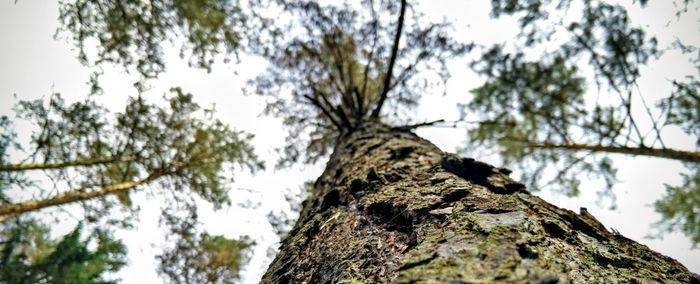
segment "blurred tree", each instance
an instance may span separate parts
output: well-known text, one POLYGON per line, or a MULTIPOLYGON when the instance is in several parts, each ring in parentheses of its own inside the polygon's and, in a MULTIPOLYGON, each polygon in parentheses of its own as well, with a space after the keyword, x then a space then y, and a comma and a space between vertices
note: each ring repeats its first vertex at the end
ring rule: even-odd
POLYGON ((656 38, 647 35, 644 29, 632 25, 628 11, 622 6, 601 1, 538 1, 494 0, 492 14, 496 17, 512 16, 518 19, 522 29, 518 39, 506 44, 485 48, 483 55, 472 63, 472 68, 487 80, 472 92, 474 98, 463 107, 463 119, 479 122, 469 130, 469 144, 462 152, 472 152, 479 144, 484 149, 497 150, 503 158, 503 163, 520 168, 522 179, 534 190, 547 187, 571 196, 579 195, 581 176, 602 178, 607 186, 598 193, 603 197, 613 197, 612 187, 618 181, 610 153, 680 160, 690 168, 681 187, 668 186, 668 194, 657 201, 657 209, 667 221, 660 222, 667 231, 676 228, 689 235, 695 244, 700 243, 700 220, 696 212, 700 206, 699 183, 696 169, 700 164, 700 103, 698 74, 688 76, 685 81, 671 80, 670 94, 653 94, 661 99, 656 108, 649 104, 638 84, 642 66, 666 52, 677 50, 689 55, 692 65, 700 72, 700 53, 697 47, 685 45, 678 39, 670 46, 659 50, 656 38), (666 146, 673 135, 667 128, 679 128, 698 141, 694 148, 676 149, 666 146), (594 81, 599 95, 593 96, 588 80, 594 81), (571 7, 583 7, 581 12, 571 7))
MULTIPOLYGON (((61 26, 55 36, 67 35, 79 49, 78 59, 85 65, 99 67, 104 64, 116 64, 124 66, 127 71, 134 71, 144 79, 153 78, 165 70, 164 47, 166 43, 181 45, 180 58, 188 57, 190 65, 209 70, 218 55, 223 54, 227 62, 230 55, 238 56, 238 51, 243 48, 256 45, 260 35, 253 36, 248 34, 269 30, 264 28, 268 23, 257 17, 247 5, 254 5, 259 1, 253 0, 248 3, 238 0, 212 0, 200 1, 178 0, 125 1, 86 0, 61 0, 59 6, 59 19, 61 26)), ((91 80, 94 93, 100 91, 98 78, 102 71, 98 67, 91 80)), ((137 85, 143 87, 142 82, 137 85)))
POLYGON ((0 234, 0 283, 116 283, 105 277, 107 272, 115 272, 126 264, 126 250, 124 245, 120 242, 111 238, 109 232, 96 230, 85 240, 81 239, 82 225, 78 225, 73 231, 64 236, 59 240, 53 240, 49 238, 49 227, 30 219, 25 220, 15 219, 8 224, 0 234))
MULTIPOLYGON (((194 194, 217 207, 229 203, 227 182, 232 178, 221 170, 232 170, 235 165, 245 166, 253 171, 262 167, 248 142, 252 136, 241 132, 234 131, 212 116, 212 110, 203 110, 192 100, 192 96, 175 87, 166 107, 148 103, 141 97, 130 99, 124 112, 110 116, 109 112, 89 98, 84 101, 66 105, 59 94, 52 95, 48 107, 40 100, 29 102, 20 102, 17 112, 21 118, 29 120, 39 127, 39 131, 32 135, 30 154, 25 160, 30 162, 0 164, 0 171, 8 173, 21 173, 39 169, 54 183, 54 188, 38 188, 35 196, 28 200, 11 200, 6 191, 17 189, 10 187, 2 188, 5 199, 0 206, 0 217, 5 219, 11 216, 49 207, 79 202, 88 207, 99 206, 85 211, 92 219, 109 212, 108 208, 120 203, 126 208, 132 207, 129 193, 156 181, 161 185, 148 190, 151 195, 163 195, 167 193, 176 201, 187 201, 194 194), (59 183, 63 183, 71 189, 65 190, 56 188, 59 183), (86 201, 99 201, 99 205, 86 201)), ((23 191, 25 186, 26 182, 17 184, 23 191)))
MULTIPOLYGON (((165 104, 150 104, 142 96, 130 99, 124 112, 113 114, 95 102, 93 97, 67 105, 58 94, 52 95, 48 106, 41 100, 19 103, 16 109, 19 119, 34 123, 38 130, 31 137, 31 143, 24 149, 15 143, 8 117, 3 117, 2 121, 5 131, 0 141, 3 162, 0 166, 0 198, 0 218, 6 224, 32 211, 75 204, 81 204, 83 217, 89 223, 115 224, 130 227, 139 207, 131 201, 134 192, 145 192, 149 197, 160 199, 164 218, 178 218, 177 210, 185 205, 195 211, 197 200, 208 202, 218 208, 230 203, 228 192, 234 168, 241 166, 254 171, 263 167, 249 144, 252 135, 233 130, 213 117, 213 110, 202 109, 192 100, 192 96, 175 87, 165 104), (9 163, 8 150, 24 151, 28 156, 18 163, 9 163), (121 209, 122 214, 116 214, 115 209, 121 209)), ((237 269, 245 259, 238 259, 236 265, 229 267, 237 269)), ((47 267, 36 266, 37 271, 47 267)), ((196 223, 196 218, 187 221, 196 223)), ((171 226, 171 230, 180 230, 171 226)))
MULTIPOLYGON (((521 281, 542 282, 565 281, 690 281, 698 279, 681 266, 624 237, 609 232, 583 208, 579 214, 557 208, 524 192, 523 187, 505 176, 509 171, 447 154, 408 131, 431 123, 411 124, 409 111, 423 94, 449 76, 444 62, 471 50, 475 45, 456 42, 445 32, 449 25, 427 21, 409 1, 367 1, 325 5, 312 1, 275 1, 290 17, 275 17, 275 24, 286 33, 273 32, 249 50, 270 60, 272 66, 252 83, 257 92, 272 99, 266 112, 282 117, 291 130, 280 166, 300 161, 313 162, 332 153, 324 174, 317 180, 296 224, 262 282, 319 281, 452 281, 521 281)), ((483 117, 471 140, 496 143, 513 153, 515 148, 618 152, 670 157, 695 163, 697 152, 665 149, 658 120, 652 118, 651 139, 641 131, 631 105, 639 66, 658 54, 655 42, 646 38, 642 29, 630 28, 628 17, 623 7, 597 1, 582 1, 582 20, 565 25, 571 40, 556 51, 536 56, 542 60, 531 62, 526 54, 510 54, 501 47, 488 48, 483 59, 473 64, 476 71, 489 76, 485 85, 474 91, 473 112, 483 117), (584 87, 577 66, 581 56, 588 56, 598 84, 609 87, 617 99, 589 110, 582 109, 584 87), (589 130, 595 143, 568 137, 589 130)), ((572 2, 510 1, 494 1, 493 15, 514 14, 521 16, 523 47, 535 47, 552 35, 549 29, 538 24, 548 16, 544 4, 566 11, 572 2)), ((696 129, 695 103, 675 103, 688 96, 672 96, 665 105, 669 116, 690 115, 693 120, 684 119, 685 129, 696 129)), ((614 180, 614 169, 607 158, 581 169, 601 174, 610 185, 614 180)), ((585 165, 574 158, 550 154, 537 162, 546 165, 552 160, 585 165)), ((577 193, 577 182, 564 175, 558 178, 569 192, 577 193)), ((128 54, 116 54, 117 62, 133 66, 128 54)), ((108 17, 87 22, 88 27, 99 27, 108 17)), ((169 25, 163 29, 181 34, 182 25, 169 25)), ((99 34, 75 38, 79 45, 99 34)), ((81 12, 65 17, 81 20, 81 12)), ((81 29, 70 29, 66 29, 80 35, 81 29)), ((538 158, 537 153, 520 157, 538 158)), ((147 62, 158 62, 145 56, 147 62)))
MULTIPOLYGON (((192 218, 166 218, 166 224, 176 228, 173 232, 175 237, 169 238, 175 243, 158 256, 160 262, 158 270, 163 275, 167 277, 165 280, 170 283, 233 283, 241 278, 239 272, 249 259, 250 249, 255 243, 247 237, 243 237, 237 240, 227 238, 220 235, 213 236, 206 233, 197 233, 196 215, 192 218)), ((191 210, 191 214, 197 213, 191 210)))

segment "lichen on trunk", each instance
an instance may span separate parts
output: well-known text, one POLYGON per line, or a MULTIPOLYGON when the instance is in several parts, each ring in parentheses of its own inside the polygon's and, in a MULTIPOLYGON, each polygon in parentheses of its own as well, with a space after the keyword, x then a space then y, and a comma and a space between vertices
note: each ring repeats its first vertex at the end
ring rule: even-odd
POLYGON ((580 213, 558 208, 527 192, 524 186, 507 177, 510 171, 444 152, 428 141, 408 131, 389 127, 379 123, 368 123, 342 138, 334 150, 325 170, 315 183, 312 194, 303 204, 303 209, 294 228, 283 241, 279 253, 262 279, 262 283, 367 283, 382 282, 405 283, 466 283, 495 281, 541 283, 628 283, 633 282, 700 283, 698 278, 675 260, 652 251, 645 246, 609 231, 583 208, 580 213))

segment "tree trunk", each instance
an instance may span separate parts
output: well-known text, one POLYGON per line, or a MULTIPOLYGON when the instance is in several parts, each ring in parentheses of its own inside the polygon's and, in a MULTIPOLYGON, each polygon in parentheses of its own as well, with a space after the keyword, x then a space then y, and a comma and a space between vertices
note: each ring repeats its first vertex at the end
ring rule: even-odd
POLYGON ((279 253, 262 279, 262 283, 363 283, 384 282, 407 283, 480 283, 496 281, 542 283, 633 283, 637 282, 700 283, 699 278, 673 259, 652 251, 645 246, 609 231, 582 207, 580 214, 558 208, 527 192, 524 186, 508 178, 508 170, 443 152, 431 143, 409 132, 374 123, 364 125, 338 143, 323 173, 316 182, 311 196, 303 204, 303 209, 294 228, 282 243, 279 253))

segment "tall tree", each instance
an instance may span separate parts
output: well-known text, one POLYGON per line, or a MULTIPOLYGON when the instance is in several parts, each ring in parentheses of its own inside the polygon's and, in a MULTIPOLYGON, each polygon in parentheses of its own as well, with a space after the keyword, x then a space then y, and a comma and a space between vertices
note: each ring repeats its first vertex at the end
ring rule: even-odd
MULTIPOLYGON (((233 170, 239 167, 246 167, 253 171, 263 167, 250 146, 251 135, 231 129, 215 118, 211 110, 202 109, 193 100, 192 95, 174 87, 170 97, 162 104, 149 103, 143 96, 130 99, 124 112, 112 114, 97 103, 92 95, 83 101, 66 104, 59 94, 52 95, 48 105, 42 100, 19 103, 17 109, 18 118, 33 122, 38 129, 31 138, 31 143, 23 149, 17 145, 7 117, 3 117, 4 135, 1 140, 0 189, 0 214, 3 230, 13 222, 34 211, 77 205, 83 206, 82 216, 88 223, 132 225, 139 207, 131 200, 136 192, 142 192, 152 198, 160 198, 163 218, 171 221, 165 223, 175 236, 187 240, 190 236, 177 226, 184 223, 171 220, 187 219, 186 224, 196 224, 197 200, 207 202, 218 208, 230 204, 229 191, 233 170), (8 150, 23 150, 28 155, 19 163, 9 163, 8 150), (190 214, 182 215, 183 209, 190 214)), ((206 235, 203 245, 190 247, 192 253, 204 252, 219 244, 227 245, 233 255, 243 254, 247 246, 232 246, 226 242, 239 243, 219 236, 211 238, 206 235)), ((45 273, 71 273, 65 265, 52 267, 37 265, 33 270, 52 269, 45 273)), ((233 279, 245 258, 235 258, 235 264, 218 268, 219 273, 228 268, 235 269, 227 279, 233 279)), ((172 268, 187 269, 187 263, 168 263, 172 268)), ((80 228, 74 234, 65 238, 79 238, 80 228)), ((74 239, 72 246, 80 245, 74 239)), ((32 233, 26 230, 17 234, 32 233)))
MULTIPOLYGON (((366 14, 349 4, 325 7, 315 2, 298 1, 286 7, 301 18, 296 26, 304 28, 298 37, 295 33, 272 59, 273 65, 268 73, 260 76, 257 83, 259 93, 274 95, 291 86, 291 97, 282 96, 270 107, 293 126, 292 134, 304 133, 305 122, 314 126, 305 152, 311 161, 333 149, 325 170, 316 182, 295 226, 283 243, 279 253, 263 278, 262 283, 315 282, 460 282, 519 281, 532 282, 603 281, 624 282, 635 281, 687 282, 699 280, 681 265, 607 229, 583 208, 579 213, 559 209, 528 193, 523 185, 508 178, 510 171, 446 153, 409 131, 418 125, 402 125, 401 114, 381 112, 387 102, 398 110, 414 104, 416 87, 413 72, 435 69, 415 67, 424 62, 442 62, 469 49, 469 45, 456 44, 443 34, 445 26, 423 22, 407 1, 362 1, 366 14), (375 86, 369 93, 359 91, 356 100, 352 94, 366 83, 375 86), (367 34, 384 35, 384 43, 375 44, 367 34), (415 59, 396 59, 409 54, 418 54, 415 59), (365 75, 357 81, 352 74, 365 75), (359 109, 370 110, 354 116, 359 109), (352 69, 373 71, 361 73, 352 69)), ((566 87, 576 92, 576 80, 568 80, 569 72, 557 70, 550 72, 559 80, 571 84, 566 87)), ((287 149, 288 158, 296 158, 298 152, 287 149)), ((570 103, 565 97, 559 105, 570 103)), ((521 85, 530 85, 526 78, 521 85)), ((535 70, 530 78, 540 74, 535 70)))
MULTIPOLYGON (((253 82, 256 91, 273 99, 267 112, 282 117, 290 128, 289 147, 285 148, 281 166, 302 160, 312 162, 331 154, 325 173, 316 182, 311 196, 305 202, 301 216, 262 282, 315 281, 471 281, 630 281, 689 282, 698 280, 681 265, 615 233, 609 232, 583 208, 579 214, 557 208, 527 193, 521 185, 507 178, 507 170, 446 154, 408 131, 422 124, 411 124, 406 113, 435 82, 415 75, 432 71, 441 78, 450 75, 443 68, 445 61, 472 49, 473 45, 456 43, 446 33, 447 24, 427 22, 409 1, 367 1, 325 6, 313 1, 277 1, 291 16, 285 34, 277 34, 266 44, 252 50, 272 61, 270 69, 253 82)), ((527 129, 504 123, 483 124, 486 133, 536 132, 549 123, 558 140, 532 140, 542 147, 545 142, 567 142, 567 126, 591 124, 603 142, 617 143, 617 138, 642 144, 620 150, 643 148, 646 138, 630 116, 630 94, 619 87, 632 87, 638 72, 634 64, 644 64, 655 51, 639 29, 629 29, 623 8, 595 1, 584 1, 583 21, 569 27, 575 41, 560 53, 544 57, 543 63, 528 63, 523 56, 508 56, 495 47, 488 52, 483 64, 474 65, 495 81, 474 92, 484 97, 481 101, 489 103, 489 94, 499 97, 501 87, 525 87, 523 99, 552 108, 548 117, 523 111, 525 117, 538 123, 527 129), (592 111, 592 118, 577 109, 582 91, 576 68, 567 60, 581 53, 600 54, 599 50, 610 53, 590 56, 598 76, 612 86, 626 112, 621 116, 603 106, 592 111)), ((541 1, 494 1, 494 14, 524 12, 525 44, 538 43, 548 34, 531 25, 545 16, 541 1)), ((610 178, 613 172, 609 162, 602 162, 596 171, 610 178)), ((662 151, 657 156, 669 152, 678 157, 693 157, 693 151, 662 151)), ((673 113, 694 116, 693 108, 683 108, 673 113)), ((594 145, 578 143, 579 148, 590 151, 594 145)), ((661 144, 657 134, 651 145, 661 144)), ((491 116, 489 108, 477 111, 491 116)), ((567 7, 572 1, 565 1, 558 6, 567 7)), ((660 132, 657 124, 652 133, 660 132)))
POLYGON ((527 282, 540 283, 577 282, 636 282, 690 283, 700 280, 680 264, 614 232, 610 232, 584 208, 578 213, 558 208, 528 193, 523 185, 507 177, 508 170, 443 152, 429 142, 407 131, 376 123, 367 123, 342 139, 335 149, 323 174, 315 183, 313 195, 305 201, 304 209, 294 228, 283 242, 279 253, 263 278, 262 283, 338 283, 392 282, 399 283, 430 282, 527 282))

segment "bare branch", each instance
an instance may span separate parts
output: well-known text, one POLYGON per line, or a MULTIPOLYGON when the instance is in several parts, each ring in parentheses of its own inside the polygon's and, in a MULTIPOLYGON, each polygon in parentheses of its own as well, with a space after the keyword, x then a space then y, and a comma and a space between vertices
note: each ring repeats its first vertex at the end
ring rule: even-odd
POLYGON ((333 105, 328 99, 326 94, 319 90, 314 87, 312 87, 315 93, 319 95, 323 100, 331 109, 334 112, 338 115, 342 123, 346 126, 348 130, 351 130, 353 127, 347 116, 341 107, 334 107, 333 105))
POLYGON ((378 118, 382 107, 390 89, 391 81, 393 70, 398 52, 401 35, 404 23, 405 12, 407 4, 407 0, 402 0, 400 14, 398 20, 397 30, 395 36, 391 54, 389 63, 383 84, 382 91, 380 94, 380 97, 376 107, 371 115, 371 118, 378 118))
POLYGON ((132 156, 126 156, 128 157, 105 159, 89 159, 72 161, 60 163, 31 163, 9 164, 0 165, 0 171, 9 172, 21 171, 36 170, 52 170, 73 167, 86 167, 114 163, 131 162, 136 160, 136 158, 132 156))
POLYGON ((422 127, 433 126, 436 124, 440 123, 444 123, 445 121, 444 119, 440 119, 438 120, 432 121, 414 124, 394 127, 391 129, 396 130, 406 131, 422 127))
POLYGON ((700 152, 685 151, 666 148, 629 147, 619 146, 606 146, 600 145, 578 144, 573 143, 569 144, 535 143, 527 141, 514 141, 525 143, 529 148, 552 149, 559 149, 573 151, 585 151, 596 152, 615 153, 639 156, 646 156, 663 158, 695 163, 700 163, 700 152))
POLYGON ((357 113, 356 118, 359 122, 360 121, 364 115, 364 99, 363 94, 359 92, 357 87, 355 86, 354 85, 352 90, 355 96, 356 101, 357 105, 357 113))
POLYGON ((330 111, 321 104, 321 102, 314 98, 308 95, 304 95, 304 97, 310 101, 313 105, 320 109, 325 116, 326 116, 337 129, 338 131, 342 131, 342 127, 335 119, 332 115, 330 111))

